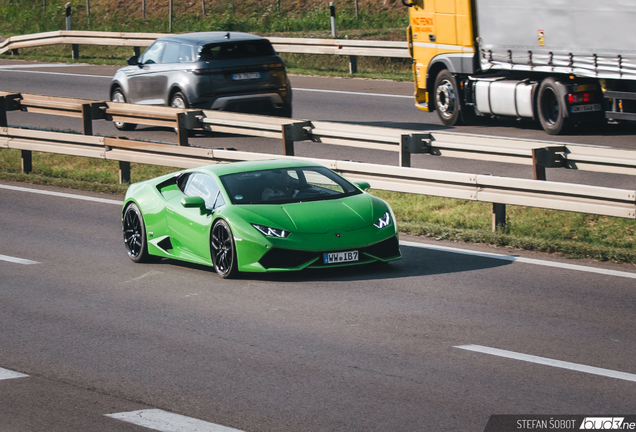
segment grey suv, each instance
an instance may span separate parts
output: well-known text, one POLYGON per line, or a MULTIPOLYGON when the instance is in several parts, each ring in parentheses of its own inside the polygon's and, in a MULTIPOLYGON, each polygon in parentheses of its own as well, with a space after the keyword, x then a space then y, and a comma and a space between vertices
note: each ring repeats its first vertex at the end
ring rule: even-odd
MULTIPOLYGON (((283 61, 277 54, 268 40, 262 37, 242 32, 203 32, 167 36, 159 38, 139 57, 133 56, 128 59, 129 66, 119 69, 113 78, 110 89, 110 101, 154 105, 166 105, 175 107, 209 109, 292 117, 292 91, 283 61)), ((114 122, 119 129, 128 130, 134 129, 134 124, 114 122)))

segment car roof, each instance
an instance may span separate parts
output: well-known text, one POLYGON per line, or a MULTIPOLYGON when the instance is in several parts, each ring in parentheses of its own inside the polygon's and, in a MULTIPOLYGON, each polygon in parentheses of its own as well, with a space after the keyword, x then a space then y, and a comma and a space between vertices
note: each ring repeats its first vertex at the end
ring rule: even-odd
POLYGON ((217 176, 222 176, 228 174, 232 174, 244 172, 272 169, 286 168, 307 167, 307 166, 324 167, 323 165, 309 161, 289 159, 272 159, 268 160, 264 160, 248 161, 200 166, 186 171, 200 171, 211 173, 217 176))
POLYGON ((183 43, 201 46, 214 43, 233 41, 266 40, 263 37, 245 32, 235 32, 214 31, 210 32, 204 32, 188 33, 164 36, 157 40, 165 41, 183 43))

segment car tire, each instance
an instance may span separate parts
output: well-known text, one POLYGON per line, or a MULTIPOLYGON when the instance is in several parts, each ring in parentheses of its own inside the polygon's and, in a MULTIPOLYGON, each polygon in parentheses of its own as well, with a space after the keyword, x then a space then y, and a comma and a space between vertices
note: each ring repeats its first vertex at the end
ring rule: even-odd
POLYGON ((125 210, 122 222, 123 238, 128 255, 132 261, 138 263, 147 262, 151 260, 148 252, 147 243, 146 230, 143 217, 137 205, 132 203, 125 210))
POLYGON ((280 111, 280 117, 288 118, 292 118, 292 105, 288 105, 290 106, 287 106, 280 111))
MULTIPOLYGON (((126 99, 125 96, 119 87, 112 92, 111 97, 111 101, 114 102, 126 103, 126 99)), ((118 130, 127 131, 131 131, 135 129, 137 125, 136 124, 120 122, 113 122, 115 126, 118 130)))
POLYGON ((182 92, 178 91, 177 90, 172 96, 170 100, 170 106, 176 108, 189 108, 189 104, 185 96, 182 92))
MULTIPOLYGON (((185 96, 182 92, 178 91, 171 96, 170 102, 170 107, 184 109, 189 108, 189 104, 185 96)), ((188 136, 192 136, 193 132, 192 130, 188 130, 187 133, 188 136)), ((175 127, 174 130, 178 135, 178 128, 175 127)))
POLYGON ((542 127, 549 135, 557 135, 565 133, 569 130, 570 123, 566 115, 566 108, 565 101, 559 95, 557 84, 554 78, 549 77, 542 81, 538 91, 537 100, 537 108, 539 120, 542 127))
POLYGON ((235 278, 238 274, 238 267, 236 250, 232 232, 228 224, 223 219, 219 219, 214 223, 211 234, 210 244, 212 260, 215 270, 221 277, 226 279, 235 278))
POLYGON ((443 70, 437 75, 433 90, 433 102, 438 115, 443 124, 449 126, 453 126, 461 123, 460 108, 460 96, 456 80, 453 74, 447 70, 443 70))

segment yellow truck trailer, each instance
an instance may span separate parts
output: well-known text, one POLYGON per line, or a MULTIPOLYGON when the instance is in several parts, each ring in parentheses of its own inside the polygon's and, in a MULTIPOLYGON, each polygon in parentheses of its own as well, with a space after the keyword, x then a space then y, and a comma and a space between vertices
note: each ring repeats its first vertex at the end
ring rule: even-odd
POLYGON ((564 134, 574 125, 580 123, 600 124, 608 119, 636 121, 636 1, 625 0, 402 0, 409 9, 409 24, 407 34, 413 65, 416 107, 423 110, 436 111, 444 125, 456 125, 473 122, 484 116, 502 116, 537 119, 548 134, 564 134))

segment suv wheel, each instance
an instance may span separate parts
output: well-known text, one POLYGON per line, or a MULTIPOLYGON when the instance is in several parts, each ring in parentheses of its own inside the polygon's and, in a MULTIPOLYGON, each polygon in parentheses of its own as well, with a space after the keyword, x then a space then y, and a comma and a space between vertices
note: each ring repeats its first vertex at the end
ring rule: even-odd
MULTIPOLYGON (((126 99, 121 89, 117 87, 111 95, 111 101, 113 102, 126 103, 126 99)), ((135 129, 137 125, 135 124, 115 121, 114 124, 117 129, 124 131, 131 131, 135 129)))

